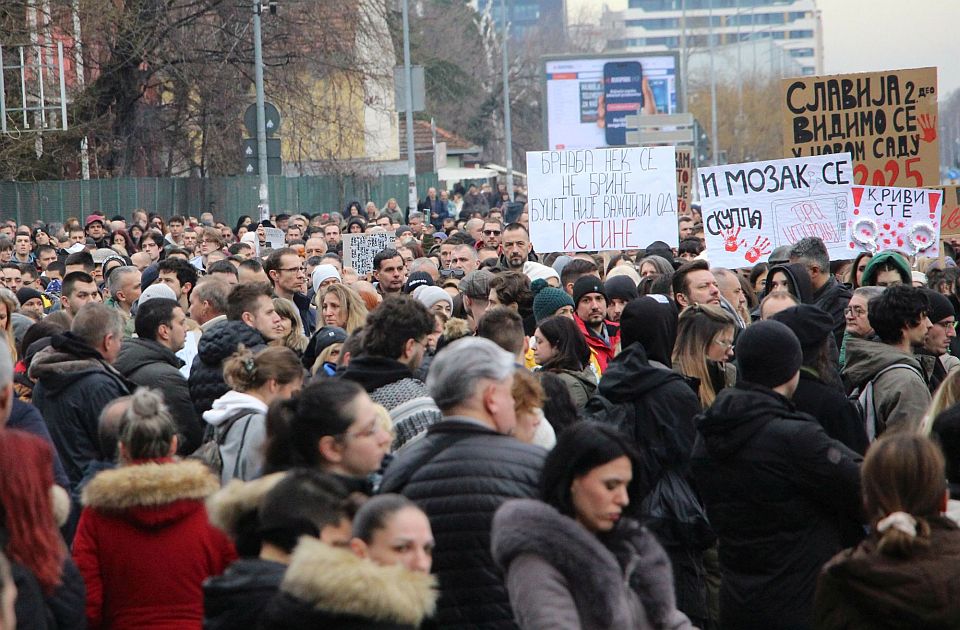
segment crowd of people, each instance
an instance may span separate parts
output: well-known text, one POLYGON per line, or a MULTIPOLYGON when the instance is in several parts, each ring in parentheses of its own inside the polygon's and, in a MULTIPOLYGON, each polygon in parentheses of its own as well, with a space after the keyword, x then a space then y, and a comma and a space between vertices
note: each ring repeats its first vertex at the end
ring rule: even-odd
POLYGON ((0 538, 0 628, 377 628, 664 629, 960 628, 960 534, 950 500, 960 498, 960 344, 956 334, 960 279, 955 261, 882 250, 832 262, 822 241, 813 236, 773 251, 767 261, 741 270, 712 266, 697 208, 678 218, 678 247, 656 241, 641 251, 535 252, 522 194, 473 186, 429 193, 416 209, 352 201, 344 211, 220 222, 213 216, 91 215, 55 226, 0 221, 0 538), (359 274, 343 256, 343 234, 388 234, 389 247, 374 254, 371 274, 359 274))

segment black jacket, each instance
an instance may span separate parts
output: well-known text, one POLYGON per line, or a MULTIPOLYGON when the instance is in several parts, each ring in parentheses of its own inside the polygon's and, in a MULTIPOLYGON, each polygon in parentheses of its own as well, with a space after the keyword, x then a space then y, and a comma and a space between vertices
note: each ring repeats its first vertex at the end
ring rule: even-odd
POLYGON ((852 296, 850 289, 839 282, 831 275, 826 283, 820 290, 813 293, 813 304, 826 312, 834 319, 834 336, 838 349, 841 345, 846 325, 844 312, 852 296))
POLYGON ((33 403, 43 416, 73 489, 80 481, 88 461, 105 458, 100 452, 98 438, 98 423, 100 413, 109 402, 132 391, 131 384, 115 369, 107 363, 97 351, 67 332, 53 337, 51 346, 38 353, 31 364, 29 376, 37 381, 33 394, 33 403))
POLYGON ((59 455, 53 442, 46 424, 41 414, 33 404, 24 402, 14 397, 11 413, 5 426, 9 429, 15 429, 30 433, 39 437, 49 444, 53 450, 53 461, 54 481, 62 487, 69 490, 70 484, 59 455))
POLYGON ((868 442, 863 421, 856 407, 840 389, 832 387, 807 370, 803 368, 800 373, 800 381, 792 400, 797 410, 813 416, 823 428, 828 436, 841 442, 852 450, 862 455, 866 452, 868 442))
POLYGON ((950 491, 950 499, 960 499, 960 404, 955 404, 940 413, 933 421, 932 432, 941 445, 946 461, 946 474, 950 491))
POLYGON ((698 436, 691 463, 712 524, 720 539, 720 563, 724 578, 720 596, 721 626, 726 629, 751 628, 811 628, 813 598, 817 576, 823 564, 841 549, 841 531, 850 520, 861 518, 859 468, 862 458, 839 442, 831 439, 811 416, 798 412, 788 399, 769 389, 743 382, 721 391, 712 407, 697 419, 698 436))
POLYGON ((26 567, 16 562, 11 562, 11 572, 18 592, 14 607, 17 620, 16 628, 23 630, 73 630, 86 628, 85 601, 86 594, 84 582, 74 562, 68 555, 65 559, 61 578, 62 582, 51 594, 45 595, 35 575, 26 567))
POLYGON ((259 620, 268 603, 278 592, 287 566, 279 563, 257 558, 241 558, 230 565, 222 575, 208 578, 203 584, 204 600, 204 630, 231 630, 239 628, 256 628, 259 620))
POLYGON ((192 453, 200 446, 202 435, 200 421, 191 399, 187 381, 179 370, 183 363, 170 349, 155 341, 141 338, 129 338, 124 340, 117 360, 114 367, 136 385, 158 389, 162 394, 170 412, 177 425, 181 442, 178 452, 182 455, 192 453))
POLYGON ((436 619, 438 627, 455 628, 478 627, 490 628, 516 628, 501 571, 495 566, 490 550, 490 535, 493 515, 503 502, 512 498, 534 498, 538 496, 538 483, 546 451, 494 431, 468 419, 449 417, 429 428, 425 436, 401 452, 386 471, 380 490, 384 493, 401 493, 418 504, 429 517, 436 542, 432 571, 438 578, 441 592, 436 619))
POLYGON ((292 300, 300 315, 302 324, 304 329, 304 333, 307 337, 311 337, 315 331, 316 325, 316 309, 312 306, 310 297, 302 293, 295 293, 292 300))
POLYGON ((266 341, 259 331, 241 321, 226 320, 219 323, 203 333, 198 344, 198 353, 193 363, 188 381, 190 393, 197 415, 201 417, 204 412, 212 408, 212 402, 230 390, 223 378, 223 361, 235 352, 239 344, 243 344, 255 354, 266 347, 266 341))

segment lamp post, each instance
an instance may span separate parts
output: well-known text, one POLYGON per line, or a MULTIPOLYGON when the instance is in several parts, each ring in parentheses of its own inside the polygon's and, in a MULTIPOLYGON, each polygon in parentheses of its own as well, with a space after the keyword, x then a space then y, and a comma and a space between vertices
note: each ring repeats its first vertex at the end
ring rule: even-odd
POLYGON ((259 182, 259 213, 261 221, 269 220, 270 216, 269 195, 269 182, 267 160, 267 148, 265 120, 265 101, 263 80, 263 65, 261 20, 262 6, 260 0, 253 0, 254 15, 253 20, 253 27, 256 101, 257 121, 257 134, 259 182))
POLYGON ((503 24, 503 58, 502 63, 503 85, 504 117, 505 149, 506 156, 505 160, 507 193, 510 200, 513 201, 513 171, 512 138, 511 111, 509 91, 509 73, 508 52, 509 22, 507 10, 507 0, 501 0, 501 4, 503 24))
POLYGON ((409 0, 403 0, 402 7, 403 41, 405 94, 405 112, 408 170, 408 212, 416 209, 418 201, 416 182, 416 172, 413 119, 413 108, 412 71, 409 38, 409 0))

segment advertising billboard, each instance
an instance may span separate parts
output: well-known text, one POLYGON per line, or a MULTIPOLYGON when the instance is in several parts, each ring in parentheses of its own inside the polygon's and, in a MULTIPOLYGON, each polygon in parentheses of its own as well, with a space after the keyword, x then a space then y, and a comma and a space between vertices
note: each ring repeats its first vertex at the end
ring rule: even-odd
POLYGON ((679 112, 679 81, 677 52, 568 57, 548 57, 544 59, 545 128, 548 150, 565 149, 588 149, 625 145, 626 116, 636 114, 673 114, 679 112))

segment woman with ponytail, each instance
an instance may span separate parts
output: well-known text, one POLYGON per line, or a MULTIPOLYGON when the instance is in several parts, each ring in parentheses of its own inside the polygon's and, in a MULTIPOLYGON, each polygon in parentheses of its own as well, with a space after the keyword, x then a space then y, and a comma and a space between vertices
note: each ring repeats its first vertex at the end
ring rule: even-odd
POLYGON ((324 379, 310 383, 290 399, 273 402, 267 416, 267 438, 265 474, 300 467, 319 469, 339 479, 349 490, 368 494, 372 493, 371 476, 380 469, 384 457, 389 451, 392 438, 380 423, 376 406, 360 385, 344 379, 324 379))
POLYGON ((960 628, 960 531, 956 523, 944 516, 947 504, 947 490, 944 458, 938 446, 927 437, 905 432, 883 437, 869 448, 862 467, 862 491, 866 516, 872 524, 872 534, 857 547, 840 553, 826 564, 819 578, 815 606, 815 627, 821 629, 960 628))
POLYGON ((173 459, 177 449, 177 429, 159 393, 142 387, 132 395, 119 430, 120 468, 99 473, 82 491, 83 506, 72 553, 87 586, 86 615, 89 629, 201 630, 203 617, 202 583, 208 577, 220 574, 237 557, 233 546, 224 533, 210 524, 203 501, 220 488, 219 481, 203 463, 194 460, 180 461, 173 459))

